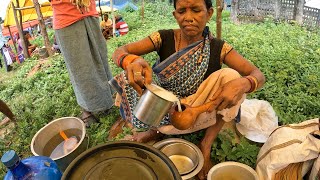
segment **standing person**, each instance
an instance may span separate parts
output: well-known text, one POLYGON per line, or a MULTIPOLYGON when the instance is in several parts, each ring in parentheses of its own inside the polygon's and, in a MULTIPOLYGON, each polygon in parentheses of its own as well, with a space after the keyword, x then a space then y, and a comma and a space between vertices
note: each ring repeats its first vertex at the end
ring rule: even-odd
POLYGON ((107 53, 106 42, 101 32, 99 24, 99 17, 94 0, 85 0, 81 1, 73 0, 51 0, 51 4, 53 9, 53 26, 56 38, 65 61, 74 90, 78 104, 82 107, 82 119, 88 126, 94 122, 98 122, 99 120, 93 113, 108 113, 108 110, 113 106, 112 90, 108 82, 112 77, 111 71, 107 59, 107 53))
MULTIPOLYGON (((12 65, 15 58, 15 56, 12 50, 12 49, 9 44, 5 43, 1 49, 0 48, 2 56, 4 61, 4 65, 6 69, 7 73, 8 72, 10 71, 12 67, 11 68, 11 63, 12 65)), ((0 63, 1 65, 1 61, 0 63)))
POLYGON ((162 134, 184 134, 196 132, 202 129, 206 129, 205 135, 199 145, 204 157, 204 166, 197 176, 201 179, 205 179, 208 172, 212 166, 210 153, 213 143, 225 122, 229 122, 235 118, 238 113, 239 108, 247 93, 251 93, 264 85, 265 78, 261 71, 254 65, 242 56, 230 45, 222 40, 217 39, 212 36, 206 24, 211 18, 213 13, 213 9, 211 0, 174 0, 174 8, 173 15, 179 25, 179 29, 160 30, 141 40, 120 47, 113 53, 113 61, 127 72, 117 75, 112 83, 121 97, 120 110, 123 119, 130 123, 135 127, 141 130, 148 129, 147 131, 134 134, 132 141, 146 142, 153 140, 162 134), (150 84, 152 81, 152 73, 155 73, 157 84, 178 96, 182 103, 188 104, 189 106, 194 107, 210 102, 212 103, 211 107, 205 112, 199 115, 194 124, 190 129, 182 130, 176 128, 171 124, 169 115, 164 117, 159 126, 153 129, 139 120, 133 115, 133 111, 139 99, 145 84, 150 84), (159 54, 159 59, 152 67, 140 56, 155 51, 159 54), (222 68, 223 63, 230 68, 222 68))

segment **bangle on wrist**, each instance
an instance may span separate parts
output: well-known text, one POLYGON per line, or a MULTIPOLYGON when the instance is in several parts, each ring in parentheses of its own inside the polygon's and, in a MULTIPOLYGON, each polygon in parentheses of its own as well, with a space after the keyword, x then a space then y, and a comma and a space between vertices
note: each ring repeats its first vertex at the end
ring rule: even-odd
POLYGON ((122 69, 126 70, 127 66, 133 62, 141 56, 134 55, 132 54, 128 54, 128 55, 124 57, 120 65, 121 68, 122 66, 122 69))
POLYGON ((246 93, 251 93, 257 90, 258 84, 257 78, 253 76, 249 75, 250 76, 245 76, 246 79, 249 80, 251 86, 249 91, 246 93))
POLYGON ((124 53, 120 55, 119 55, 117 59, 116 63, 118 67, 122 67, 119 65, 121 65, 121 61, 125 58, 126 55, 127 57, 128 53, 124 53))

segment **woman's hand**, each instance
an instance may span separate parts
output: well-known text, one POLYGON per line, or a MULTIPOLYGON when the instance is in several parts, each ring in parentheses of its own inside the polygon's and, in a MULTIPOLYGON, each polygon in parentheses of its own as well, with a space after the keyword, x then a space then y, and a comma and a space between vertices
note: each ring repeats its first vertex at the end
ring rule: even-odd
POLYGON ((237 104, 238 102, 242 97, 245 92, 249 91, 249 90, 251 86, 250 82, 245 78, 239 78, 228 82, 220 87, 219 88, 216 92, 210 99, 211 102, 212 100, 212 105, 208 110, 208 112, 213 112, 211 111, 215 110, 219 111, 227 108, 230 108, 237 104))
POLYGON ((126 67, 126 74, 128 81, 128 82, 137 92, 141 97, 143 89, 141 88, 144 88, 144 84, 151 84, 152 80, 152 70, 148 63, 142 58, 140 57, 126 67))

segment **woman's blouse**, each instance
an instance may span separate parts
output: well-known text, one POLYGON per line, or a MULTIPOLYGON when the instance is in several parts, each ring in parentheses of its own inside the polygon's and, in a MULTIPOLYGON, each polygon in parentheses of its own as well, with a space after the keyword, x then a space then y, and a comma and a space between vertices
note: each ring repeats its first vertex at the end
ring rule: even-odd
MULTIPOLYGON (((160 62, 161 62, 176 52, 175 46, 176 48, 174 37, 174 31, 171 29, 167 30, 160 30, 157 32, 152 33, 149 37, 153 44, 160 58, 160 62)), ((213 72, 220 69, 226 55, 233 49, 232 46, 225 42, 216 38, 211 39, 210 50, 210 61, 208 69, 205 75, 205 79, 206 78, 213 72)))

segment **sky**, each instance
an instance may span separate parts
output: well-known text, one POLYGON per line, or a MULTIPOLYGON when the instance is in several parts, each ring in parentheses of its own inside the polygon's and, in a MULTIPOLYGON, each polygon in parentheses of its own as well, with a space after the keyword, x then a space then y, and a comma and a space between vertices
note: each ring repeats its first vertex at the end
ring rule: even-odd
MULTIPOLYGON (((4 19, 6 12, 7 7, 10 1, 11 0, 0 0, 1 1, 0 6, 0 18, 1 16, 3 20, 4 19)), ((312 7, 314 7, 320 9, 320 0, 306 0, 306 5, 312 7)))
POLYGON ((1 1, 0 6, 0 18, 1 16, 3 20, 4 19, 6 12, 7 7, 10 1, 11 0, 0 0, 1 1))

